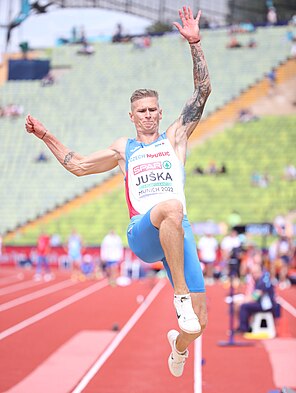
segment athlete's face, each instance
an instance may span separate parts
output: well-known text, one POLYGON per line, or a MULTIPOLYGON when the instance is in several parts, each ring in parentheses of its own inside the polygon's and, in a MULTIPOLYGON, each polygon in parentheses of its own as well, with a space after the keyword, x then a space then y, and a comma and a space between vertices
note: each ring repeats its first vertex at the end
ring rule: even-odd
POLYGON ((156 97, 145 97, 147 98, 140 99, 133 102, 131 108, 131 112, 129 113, 131 121, 134 123, 137 131, 143 133, 148 134, 152 134, 158 131, 159 126, 159 122, 162 118, 162 111, 159 107, 158 100, 156 97))

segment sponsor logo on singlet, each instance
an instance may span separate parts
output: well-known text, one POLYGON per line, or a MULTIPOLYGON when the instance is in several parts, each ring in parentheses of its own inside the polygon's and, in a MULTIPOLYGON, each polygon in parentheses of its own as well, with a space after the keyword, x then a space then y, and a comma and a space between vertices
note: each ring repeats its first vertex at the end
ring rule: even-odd
POLYGON ((170 156, 170 152, 168 151, 164 152, 160 152, 153 154, 151 154, 147 153, 147 158, 154 158, 163 157, 170 156))
POLYGON ((134 175, 136 175, 142 172, 144 172, 150 170, 162 169, 162 164, 159 160, 158 162, 146 163, 141 164, 134 167, 133 170, 134 175))

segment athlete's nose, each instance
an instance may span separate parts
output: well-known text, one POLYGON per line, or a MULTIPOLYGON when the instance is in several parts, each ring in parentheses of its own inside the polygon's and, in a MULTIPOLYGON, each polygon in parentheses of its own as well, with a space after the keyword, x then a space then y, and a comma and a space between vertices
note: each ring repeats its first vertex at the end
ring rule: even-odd
POLYGON ((150 119, 151 115, 151 114, 148 108, 147 109, 145 113, 145 117, 149 117, 150 119))

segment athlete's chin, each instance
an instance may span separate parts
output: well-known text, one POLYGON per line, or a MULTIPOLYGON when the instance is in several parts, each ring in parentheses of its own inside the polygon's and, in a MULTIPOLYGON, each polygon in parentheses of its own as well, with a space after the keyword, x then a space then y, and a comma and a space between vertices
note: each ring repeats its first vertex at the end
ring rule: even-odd
POLYGON ((158 128, 154 125, 156 124, 150 124, 152 125, 145 124, 143 128, 143 131, 146 133, 150 133, 152 134, 158 131, 158 128))

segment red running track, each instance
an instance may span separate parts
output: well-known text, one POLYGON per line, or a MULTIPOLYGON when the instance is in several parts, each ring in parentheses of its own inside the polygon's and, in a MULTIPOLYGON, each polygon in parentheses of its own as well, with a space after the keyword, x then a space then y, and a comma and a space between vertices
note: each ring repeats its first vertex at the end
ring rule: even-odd
MULTIPOLYGON (((166 339, 167 330, 178 327, 172 302, 172 289, 166 279, 161 281, 150 279, 135 282, 126 287, 111 287, 104 281, 71 282, 67 274, 58 272, 55 279, 47 283, 33 283, 32 272, 6 269, 0 271, 0 376, 0 392, 21 393, 77 393, 81 391, 88 393, 157 393, 172 392, 201 393, 194 388, 194 346, 190 347, 190 355, 182 378, 173 378, 168 371, 167 360, 170 349, 166 339), (147 299, 144 303, 139 303, 139 295, 147 299), (111 329, 118 326, 120 330, 111 329)), ((255 341, 254 346, 245 348, 233 347, 223 348, 217 345, 220 340, 227 340, 228 310, 224 298, 228 292, 218 283, 207 289, 209 320, 208 327, 202 338, 202 393, 209 393, 267 393, 280 387, 277 383, 285 381, 284 371, 275 373, 276 357, 281 351, 281 345, 288 344, 292 349, 281 354, 281 361, 292 365, 293 347, 296 337, 296 317, 284 310, 281 320, 277 327, 278 335, 277 340, 268 340, 272 344, 267 347, 263 341, 255 341)), ((280 292, 280 296, 295 308, 295 287, 280 292)))

